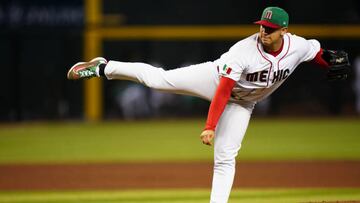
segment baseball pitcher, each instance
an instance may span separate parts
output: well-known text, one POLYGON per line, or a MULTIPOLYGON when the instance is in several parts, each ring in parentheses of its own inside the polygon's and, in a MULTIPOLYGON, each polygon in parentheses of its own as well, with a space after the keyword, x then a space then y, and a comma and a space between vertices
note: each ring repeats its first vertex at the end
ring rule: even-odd
POLYGON ((203 98, 211 102, 205 127, 200 136, 201 141, 207 145, 211 145, 214 138, 214 166, 211 196, 210 203, 227 203, 233 183, 235 171, 235 159, 241 146, 242 141, 245 134, 252 111, 256 103, 268 96, 278 88, 293 72, 300 63, 311 61, 327 69, 328 80, 342 80, 347 78, 350 66, 347 54, 343 51, 337 51, 322 49, 319 42, 313 39, 308 40, 288 32, 289 17, 286 11, 278 7, 269 7, 264 9, 260 20, 254 23, 259 25, 259 32, 252 35, 238 42, 233 46, 217 60, 171 70, 167 70, 143 63, 134 63, 106 60, 100 57, 94 59, 89 62, 81 62, 76 64, 68 71, 67 78, 73 80, 95 77, 104 77, 110 80, 130 80, 158 90, 173 93, 190 95, 203 98))

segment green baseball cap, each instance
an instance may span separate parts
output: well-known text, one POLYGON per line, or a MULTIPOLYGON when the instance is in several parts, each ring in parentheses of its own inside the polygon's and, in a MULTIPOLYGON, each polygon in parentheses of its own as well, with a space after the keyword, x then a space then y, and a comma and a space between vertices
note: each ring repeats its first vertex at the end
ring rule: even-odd
POLYGON ((262 14, 261 20, 255 22, 253 23, 257 24, 272 28, 277 28, 288 27, 289 20, 289 16, 287 12, 283 9, 278 7, 268 7, 266 8, 265 8, 262 14))

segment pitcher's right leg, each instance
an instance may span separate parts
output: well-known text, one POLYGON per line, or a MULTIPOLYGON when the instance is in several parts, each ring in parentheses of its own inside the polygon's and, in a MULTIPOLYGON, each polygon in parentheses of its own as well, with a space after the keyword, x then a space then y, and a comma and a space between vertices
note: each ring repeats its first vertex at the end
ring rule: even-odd
POLYGON ((200 97, 210 101, 214 94, 219 81, 218 74, 215 63, 208 62, 189 66, 170 70, 165 70, 161 68, 158 68, 148 64, 142 63, 133 63, 127 62, 109 61, 105 68, 105 74, 108 79, 113 79, 128 80, 140 83, 148 87, 158 90, 171 93, 182 94, 200 97))
POLYGON ((212 186, 211 197, 210 203, 227 203, 229 197, 233 182, 235 173, 235 159, 241 146, 241 143, 245 134, 248 124, 252 110, 251 108, 245 108, 238 104, 228 103, 221 117, 217 126, 214 144, 214 169, 212 186))

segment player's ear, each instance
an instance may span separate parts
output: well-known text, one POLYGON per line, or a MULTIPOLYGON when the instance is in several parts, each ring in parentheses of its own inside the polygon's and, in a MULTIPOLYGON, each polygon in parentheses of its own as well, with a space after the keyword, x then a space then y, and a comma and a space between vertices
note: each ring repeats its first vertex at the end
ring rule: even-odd
POLYGON ((288 28, 287 27, 283 27, 282 29, 281 27, 281 35, 283 36, 284 35, 288 32, 288 28))

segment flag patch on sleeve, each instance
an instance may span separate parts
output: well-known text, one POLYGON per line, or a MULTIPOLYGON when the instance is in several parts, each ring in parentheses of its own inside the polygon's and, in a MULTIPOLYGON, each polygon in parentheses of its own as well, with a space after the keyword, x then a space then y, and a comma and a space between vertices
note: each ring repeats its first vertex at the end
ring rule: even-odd
POLYGON ((223 71, 227 74, 230 74, 232 70, 231 67, 230 67, 225 64, 223 67, 223 71))

